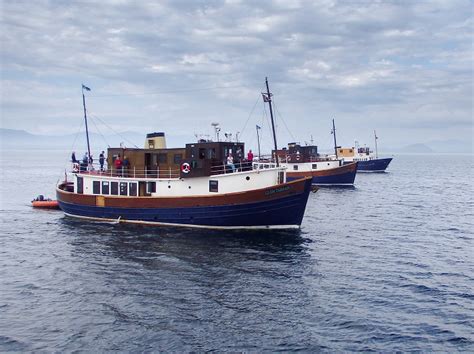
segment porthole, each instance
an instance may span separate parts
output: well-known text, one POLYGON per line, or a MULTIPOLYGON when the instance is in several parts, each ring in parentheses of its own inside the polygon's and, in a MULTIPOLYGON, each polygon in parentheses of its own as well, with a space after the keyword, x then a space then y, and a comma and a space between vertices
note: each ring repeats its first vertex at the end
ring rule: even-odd
POLYGON ((250 177, 248 176, 246 176, 246 180, 249 181, 250 179, 250 177))
POLYGON ((171 185, 168 185, 168 188, 171 188, 171 185))

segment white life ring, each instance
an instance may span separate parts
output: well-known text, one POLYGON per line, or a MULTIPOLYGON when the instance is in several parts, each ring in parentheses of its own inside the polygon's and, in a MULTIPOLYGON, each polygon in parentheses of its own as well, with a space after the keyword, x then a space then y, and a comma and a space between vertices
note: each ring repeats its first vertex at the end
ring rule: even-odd
POLYGON ((80 165, 77 163, 73 163, 72 170, 73 173, 75 173, 79 172, 80 165))
POLYGON ((186 174, 190 172, 191 171, 191 167, 189 163, 186 162, 181 165, 181 171, 186 174))

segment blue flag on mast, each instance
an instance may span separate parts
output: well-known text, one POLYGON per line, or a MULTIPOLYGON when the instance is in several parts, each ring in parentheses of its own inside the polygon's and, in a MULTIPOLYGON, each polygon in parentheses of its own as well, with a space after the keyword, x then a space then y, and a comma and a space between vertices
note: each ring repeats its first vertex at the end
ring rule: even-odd
POLYGON ((82 85, 82 89, 84 89, 88 91, 91 91, 91 89, 83 84, 82 85))
POLYGON ((260 129, 262 128, 258 125, 256 125, 256 129, 260 129))

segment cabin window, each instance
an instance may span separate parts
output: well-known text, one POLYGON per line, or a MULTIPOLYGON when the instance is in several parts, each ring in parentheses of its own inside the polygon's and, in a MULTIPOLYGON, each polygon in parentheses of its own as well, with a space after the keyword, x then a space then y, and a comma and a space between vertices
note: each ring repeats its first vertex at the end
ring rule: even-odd
POLYGON ((341 153, 343 153, 343 150, 341 149, 338 151, 341 153))
POLYGON ((105 181, 103 181, 102 184, 102 194, 107 195, 109 194, 109 182, 105 181))
POLYGON ((216 152, 215 148, 210 148, 212 149, 208 149, 208 158, 211 159, 216 158, 216 152))
POLYGON ((174 164, 180 164, 182 159, 182 154, 174 154, 174 164))
POLYGON ((317 164, 312 164, 312 169, 317 169, 317 164))
POLYGON ((132 196, 137 196, 137 183, 132 182, 134 183, 129 183, 129 195, 132 196))
POLYGON ((83 194, 83 177, 77 177, 77 193, 79 194, 83 194))
POLYGON ((216 180, 210 180, 209 183, 209 192, 218 192, 218 181, 216 180))
POLYGON ((149 149, 154 149, 154 141, 153 139, 149 139, 148 142, 149 149))
POLYGON ((120 195, 125 196, 129 193, 127 193, 128 189, 128 183, 126 182, 120 182, 120 195))
POLYGON ((298 165, 293 165, 293 170, 296 170, 294 171, 298 170, 298 165))
POLYGON ((204 148, 200 148, 199 151, 199 159, 205 159, 206 155, 206 149, 204 148))
POLYGON ((111 194, 114 195, 118 195, 118 182, 111 182, 111 194))
POLYGON ((155 193, 156 191, 156 182, 147 182, 146 185, 146 193, 148 194, 155 193))
POLYGON ((350 148, 349 153, 352 153, 354 151, 351 149, 350 148))
POLYGON ((93 181, 93 194, 100 194, 100 181, 93 181))
POLYGON ((158 162, 161 164, 166 164, 167 162, 167 154, 158 154, 158 162))

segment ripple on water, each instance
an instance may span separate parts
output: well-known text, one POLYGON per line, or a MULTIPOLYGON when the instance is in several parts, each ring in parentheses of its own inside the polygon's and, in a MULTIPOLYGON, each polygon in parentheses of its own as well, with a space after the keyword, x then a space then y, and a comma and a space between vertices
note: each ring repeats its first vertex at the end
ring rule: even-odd
POLYGON ((39 191, 51 196, 59 173, 34 169, 27 182, 17 159, 20 153, 26 165, 34 167, 46 155, 49 161, 59 161, 57 171, 63 173, 62 163, 69 153, 49 152, 39 155, 15 152, 2 156, 2 169, 8 171, 2 184, 0 256, 0 351, 157 351, 408 351, 474 351, 474 291, 472 196, 460 189, 472 188, 473 183, 465 173, 466 158, 459 156, 397 156, 390 167, 390 173, 357 176, 355 188, 332 189, 323 188, 310 196, 302 230, 287 232, 228 232, 134 226, 120 224, 88 223, 65 217, 59 212, 33 210, 28 203, 39 191), (450 170, 435 168, 441 164, 452 166, 450 170), (449 183, 451 174, 455 175, 457 184, 449 183))

